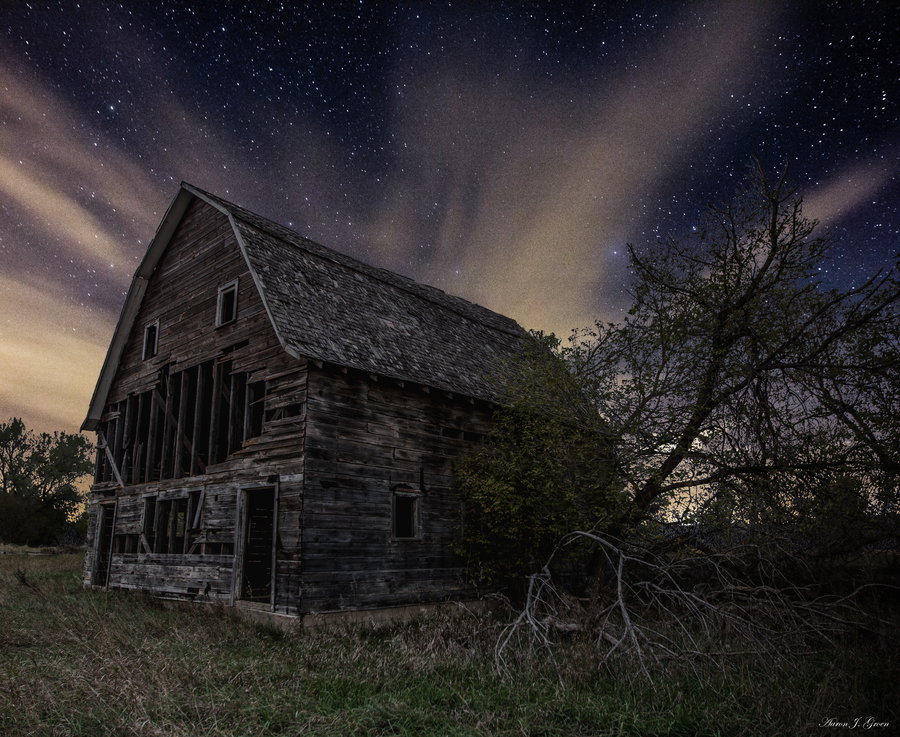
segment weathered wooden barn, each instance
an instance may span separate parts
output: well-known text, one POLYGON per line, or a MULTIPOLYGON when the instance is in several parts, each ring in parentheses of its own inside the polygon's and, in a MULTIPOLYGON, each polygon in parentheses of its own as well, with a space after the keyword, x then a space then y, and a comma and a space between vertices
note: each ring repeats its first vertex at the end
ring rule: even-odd
POLYGON ((145 589, 168 596, 241 605, 289 614, 386 607, 464 597, 470 592, 451 546, 459 513, 452 475, 453 459, 484 437, 498 396, 491 372, 518 351, 524 333, 515 321, 461 299, 313 243, 288 229, 184 183, 164 218, 132 282, 82 429, 96 431, 99 449, 93 489, 84 582, 88 585, 145 589))

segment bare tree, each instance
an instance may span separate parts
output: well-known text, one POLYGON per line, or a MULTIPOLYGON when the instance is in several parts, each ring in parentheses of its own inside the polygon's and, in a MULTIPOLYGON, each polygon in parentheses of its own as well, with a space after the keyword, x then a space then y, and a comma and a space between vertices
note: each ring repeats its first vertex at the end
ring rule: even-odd
MULTIPOLYGON (((498 642, 498 663, 521 634, 546 649, 560 631, 589 630, 604 659, 627 652, 635 656, 646 674, 650 660, 688 655, 714 658, 733 652, 780 654, 830 636, 835 627, 858 620, 847 591, 822 589, 814 558, 859 549, 880 535, 897 534, 900 394, 897 305, 900 299, 896 269, 876 274, 853 289, 827 288, 821 274, 830 243, 802 213, 802 199, 781 174, 772 180, 756 161, 744 192, 733 203, 710 208, 694 234, 686 239, 671 238, 658 248, 629 248, 634 281, 632 306, 625 320, 574 334, 567 345, 543 341, 574 378, 560 382, 533 360, 510 375, 511 403, 570 427, 591 428, 582 438, 599 437, 596 462, 614 466, 617 483, 608 485, 623 501, 597 513, 591 526, 573 520, 572 533, 542 569, 528 578, 522 610, 498 642), (593 580, 579 603, 552 573, 569 546, 592 547, 587 576, 593 580)), ((504 474, 515 478, 507 454, 504 474)))
POLYGON ((815 234, 815 223, 802 215, 802 200, 781 175, 772 182, 758 163, 745 193, 732 204, 711 208, 694 236, 686 240, 670 239, 663 248, 630 251, 635 282, 633 307, 620 324, 597 324, 592 332, 579 334, 561 353, 581 381, 616 444, 618 469, 632 495, 632 521, 658 516, 658 511, 693 513, 720 493, 734 496, 745 509, 788 513, 799 508, 793 495, 799 486, 819 485, 845 474, 866 475, 868 493, 877 477, 885 508, 896 503, 898 459, 898 348, 897 305, 900 294, 895 272, 877 274, 856 288, 841 291, 824 287, 820 272, 830 243, 815 234))

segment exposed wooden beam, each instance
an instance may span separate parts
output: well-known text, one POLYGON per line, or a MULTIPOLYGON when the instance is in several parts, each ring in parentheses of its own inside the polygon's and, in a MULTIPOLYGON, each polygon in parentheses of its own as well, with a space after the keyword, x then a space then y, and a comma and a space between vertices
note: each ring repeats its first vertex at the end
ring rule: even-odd
POLYGON ((174 380, 173 375, 169 374, 166 378, 166 397, 162 404, 164 408, 164 425, 163 442, 161 458, 161 479, 170 478, 170 473, 169 468, 171 461, 173 446, 172 440, 175 429, 172 410, 173 400, 174 380))
POLYGON ((158 436, 159 432, 158 427, 159 421, 158 392, 154 390, 151 394, 150 399, 150 405, 148 422, 147 447, 147 453, 145 461, 145 466, 144 479, 151 482, 157 446, 159 440, 158 436))
POLYGON ((98 429, 98 445, 103 448, 107 459, 110 465, 113 474, 118 485, 123 489, 125 485, 115 460, 109 448, 103 432, 98 429))
POLYGON ((188 400, 189 377, 187 370, 180 372, 180 387, 178 413, 176 421, 176 440, 174 458, 173 478, 181 478, 183 474, 185 440, 185 431, 188 400))

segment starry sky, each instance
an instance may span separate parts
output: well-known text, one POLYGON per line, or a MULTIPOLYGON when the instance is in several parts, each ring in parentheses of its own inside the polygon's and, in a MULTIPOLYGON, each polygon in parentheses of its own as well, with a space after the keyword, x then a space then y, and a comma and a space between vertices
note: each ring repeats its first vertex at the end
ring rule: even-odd
POLYGON ((647 245, 668 234, 689 232, 706 203, 728 201, 754 154, 774 170, 786 163, 812 215, 836 244, 822 274, 832 285, 849 286, 893 262, 900 240, 900 19, 893 2, 745 1, 589 3, 467 2, 132 2, 9 0, 0 9, 0 421, 17 414, 39 430, 79 428, 133 272, 182 179, 294 228, 318 242, 508 314, 527 327, 567 333, 598 319, 615 319, 627 305, 626 244, 647 245))

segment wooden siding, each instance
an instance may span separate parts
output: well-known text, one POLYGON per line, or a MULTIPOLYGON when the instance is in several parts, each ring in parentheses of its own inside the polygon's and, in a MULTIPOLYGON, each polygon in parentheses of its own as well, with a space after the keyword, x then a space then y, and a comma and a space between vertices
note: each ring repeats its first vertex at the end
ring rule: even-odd
MULTIPOLYGON (((300 588, 299 561, 307 368, 306 361, 292 358, 281 349, 226 217, 198 199, 189 209, 153 275, 109 393, 107 411, 131 398, 135 408, 138 396, 159 387, 161 376, 177 377, 191 367, 226 356, 232 373, 241 372, 249 382, 266 382, 262 431, 222 461, 204 466, 170 458, 170 462, 190 470, 175 472, 176 478, 143 478, 139 484, 127 477, 123 489, 112 479, 94 486, 92 510, 101 502, 117 501, 114 536, 134 536, 138 541, 138 552, 113 552, 110 564, 109 587, 147 588, 159 593, 190 598, 231 599, 234 555, 205 555, 201 544, 193 554, 150 554, 142 544, 144 500, 148 495, 161 500, 186 499, 191 492, 202 493, 201 527, 197 535, 210 548, 236 545, 237 499, 241 489, 278 485, 277 563, 275 572, 276 610, 296 613, 300 588), (215 327, 218 287, 236 279, 239 285, 237 320, 227 325, 215 327), (158 349, 154 358, 143 360, 143 327, 159 319, 158 349)), ((85 583, 92 583, 95 564, 96 514, 91 514, 85 570, 85 583)), ((119 537, 118 546, 134 546, 134 540, 119 537)), ((178 443, 176 452, 190 452, 178 443)), ((160 443, 165 440, 160 422, 160 443)))
POLYGON ((254 346, 243 349, 244 356, 258 352, 257 366, 266 366, 268 359, 282 353, 246 263, 242 256, 226 216, 197 199, 188 210, 152 276, 124 351, 107 400, 110 405, 133 394, 152 388, 162 367, 168 365, 172 374, 218 355, 227 347, 252 340, 254 346), (239 281, 238 300, 238 318, 232 323, 216 328, 215 323, 218 288, 236 279, 239 281), (147 361, 142 358, 144 327, 159 319, 157 355, 147 361))
POLYGON ((307 413, 305 488, 303 510, 303 612, 314 612, 397 605, 464 597, 472 593, 463 578, 460 562, 451 549, 459 516, 459 502, 453 480, 453 461, 482 438, 489 425, 489 409, 464 398, 358 372, 326 367, 310 367, 307 413), (396 487, 419 492, 420 538, 398 541, 392 538, 392 495, 396 487))

